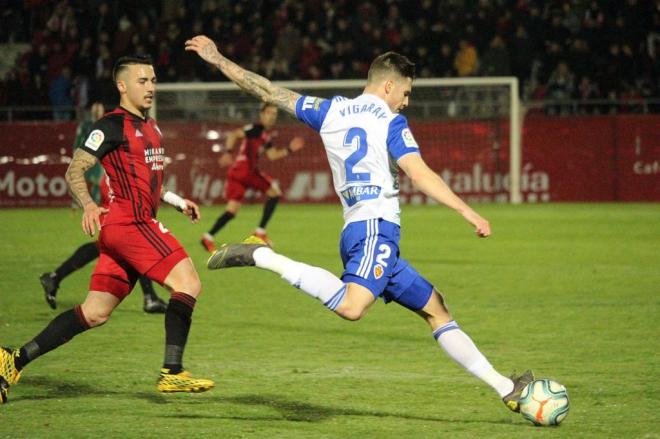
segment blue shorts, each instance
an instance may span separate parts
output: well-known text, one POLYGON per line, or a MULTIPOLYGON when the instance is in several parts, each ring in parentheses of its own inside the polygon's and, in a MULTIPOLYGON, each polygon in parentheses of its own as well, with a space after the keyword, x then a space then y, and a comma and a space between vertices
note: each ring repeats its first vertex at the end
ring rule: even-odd
POLYGON ((404 259, 399 256, 400 227, 396 224, 382 219, 371 219, 369 220, 349 223, 342 232, 340 243, 340 252, 344 268, 341 281, 357 283, 369 289, 376 298, 382 296, 385 302, 394 301, 412 310, 422 309, 427 303, 433 290, 433 285, 424 278, 404 259))

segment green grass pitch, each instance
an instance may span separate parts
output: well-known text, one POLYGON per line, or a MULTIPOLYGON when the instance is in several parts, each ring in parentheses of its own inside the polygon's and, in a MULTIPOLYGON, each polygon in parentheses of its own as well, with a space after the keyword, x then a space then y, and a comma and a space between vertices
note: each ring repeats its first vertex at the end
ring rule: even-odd
MULTIPOLYGON (((203 284, 184 362, 193 373, 216 380, 216 388, 204 394, 162 395, 154 390, 163 350, 163 318, 142 313, 139 287, 116 311, 107 325, 89 332, 27 366, 19 385, 11 388, 9 404, 0 406, 0 437, 91 437, 428 438, 442 437, 521 438, 568 437, 572 438, 637 437, 657 438, 659 390, 660 204, 550 204, 542 205, 482 205, 477 209, 492 222, 493 237, 480 241, 458 215, 445 208, 403 206, 402 254, 444 293, 457 321, 501 373, 532 367, 538 376, 552 378, 567 386, 573 408, 559 428, 537 428, 504 407, 497 395, 446 357, 421 319, 395 304, 377 303, 360 322, 345 322, 273 274, 252 268, 210 272, 204 268, 207 256, 197 240, 221 211, 221 207, 205 207, 201 225, 190 225, 181 214, 164 207, 159 218, 184 244, 199 270, 203 284)), ((61 286, 57 313, 46 306, 38 279, 39 274, 52 269, 85 240, 80 229, 80 213, 68 209, 0 210, 0 345, 18 346, 30 339, 58 313, 84 300, 92 265, 70 276, 61 286)), ((277 250, 293 258, 341 273, 337 244, 342 224, 340 207, 280 205, 268 230, 277 250)), ((218 238, 235 242, 250 233, 260 216, 261 205, 247 206, 218 238)))

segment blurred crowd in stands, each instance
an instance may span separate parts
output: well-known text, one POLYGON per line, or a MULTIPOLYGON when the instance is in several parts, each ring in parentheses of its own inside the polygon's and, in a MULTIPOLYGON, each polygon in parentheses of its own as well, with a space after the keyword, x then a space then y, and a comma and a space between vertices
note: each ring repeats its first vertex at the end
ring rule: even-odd
MULTIPOLYGON (((576 108, 560 104, 570 100, 633 101, 660 97, 660 0, 559 0, 553 1, 509 0, 206 0, 187 2, 182 0, 140 1, 27 0, 4 2, 0 19, 0 44, 20 42, 29 43, 30 49, 19 57, 0 83, 0 106, 51 105, 55 108, 83 107, 96 100, 113 105, 118 100, 110 79, 113 61, 122 54, 151 54, 160 82, 185 81, 222 81, 226 79, 192 54, 183 51, 185 39, 203 33, 215 40, 225 55, 244 66, 273 79, 337 79, 364 78, 371 60, 383 51, 394 50, 409 56, 417 65, 418 77, 518 76, 524 100, 544 100, 557 104, 547 106, 549 113, 574 113, 576 108)), ((579 107, 582 113, 627 111, 622 106, 594 105, 579 107)), ((70 111, 54 112, 55 118, 71 118, 70 111)))

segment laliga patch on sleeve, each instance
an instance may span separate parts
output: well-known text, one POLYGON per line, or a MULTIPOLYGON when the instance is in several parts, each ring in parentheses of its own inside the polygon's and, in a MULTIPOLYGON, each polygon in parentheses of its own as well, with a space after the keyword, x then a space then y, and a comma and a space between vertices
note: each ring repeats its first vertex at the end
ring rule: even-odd
POLYGON ((408 147, 418 148, 418 146, 409 128, 405 128, 401 133, 404 144, 408 147))
POLYGON ((102 131, 97 129, 91 132, 86 140, 84 145, 93 151, 97 151, 103 142, 105 137, 102 131))
POLYGON ((319 110, 318 109, 314 107, 316 99, 315 97, 311 96, 306 96, 303 101, 302 108, 302 110, 308 110, 314 108, 315 110, 319 110))

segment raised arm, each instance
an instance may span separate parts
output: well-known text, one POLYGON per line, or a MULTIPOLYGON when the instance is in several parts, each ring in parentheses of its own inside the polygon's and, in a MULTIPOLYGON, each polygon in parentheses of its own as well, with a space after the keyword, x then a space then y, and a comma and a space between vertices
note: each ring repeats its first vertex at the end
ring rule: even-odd
POLYGON ((66 172, 65 177, 69 187, 69 190, 74 199, 81 207, 84 211, 82 221, 83 232, 92 236, 95 234, 95 225, 100 230, 101 226, 99 216, 108 210, 96 205, 89 192, 85 178, 85 172, 94 166, 99 161, 96 157, 80 148, 77 148, 74 152, 73 158, 66 172))
POLYGON ((471 208, 449 188, 442 178, 429 168, 419 154, 407 154, 399 159, 398 164, 411 179, 414 186, 435 200, 455 210, 459 213, 470 223, 475 226, 477 235, 481 237, 485 237, 490 236, 491 232, 489 223, 471 208))
POLYGON ((244 69, 220 54, 214 42, 206 36, 199 35, 185 42, 185 50, 195 52, 204 60, 220 69, 222 73, 235 83, 242 89, 252 94, 261 100, 275 105, 285 111, 295 116, 296 110, 296 103, 301 95, 288 89, 274 85, 271 81, 253 72, 244 69))

